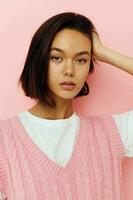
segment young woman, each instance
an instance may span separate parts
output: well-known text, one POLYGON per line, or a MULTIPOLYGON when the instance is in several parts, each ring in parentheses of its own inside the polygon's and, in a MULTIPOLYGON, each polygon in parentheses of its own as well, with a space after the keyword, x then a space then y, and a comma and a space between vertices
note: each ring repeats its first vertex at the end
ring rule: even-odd
POLYGON ((76 13, 66 12, 55 15, 42 24, 33 37, 22 73, 19 80, 26 95, 37 100, 37 103, 31 108, 12 117, 0 121, 0 181, 1 199, 18 200, 45 200, 119 200, 123 199, 121 175, 121 163, 126 156, 133 157, 133 112, 131 111, 117 115, 96 115, 87 117, 73 111, 72 102, 73 99, 84 95, 88 95, 89 89, 87 82, 88 75, 94 71, 94 63, 98 60, 111 64, 133 75, 133 59, 118 53, 110 49, 103 45, 97 32, 92 22, 86 17, 76 13))

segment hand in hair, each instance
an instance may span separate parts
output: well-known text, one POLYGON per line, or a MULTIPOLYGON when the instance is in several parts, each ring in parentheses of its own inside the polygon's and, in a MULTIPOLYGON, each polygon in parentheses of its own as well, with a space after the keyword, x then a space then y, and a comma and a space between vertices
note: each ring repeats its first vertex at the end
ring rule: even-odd
POLYGON ((117 67, 122 70, 129 73, 129 74, 133 75, 133 58, 120 53, 113 50, 107 47, 102 43, 100 38, 99 35, 95 29, 94 30, 92 33, 93 49, 93 55, 95 58, 95 59, 112 65, 117 67))
POLYGON ((104 47, 104 46, 96 29, 95 28, 92 32, 92 36, 93 46, 93 53, 94 57, 98 60, 99 60, 103 61, 99 58, 101 58, 102 50, 104 47))

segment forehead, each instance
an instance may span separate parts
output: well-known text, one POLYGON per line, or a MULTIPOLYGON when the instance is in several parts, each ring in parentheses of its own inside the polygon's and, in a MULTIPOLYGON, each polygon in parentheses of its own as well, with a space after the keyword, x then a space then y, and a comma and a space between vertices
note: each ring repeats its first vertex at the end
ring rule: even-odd
POLYGON ((82 33, 78 31, 69 29, 64 29, 59 32, 58 32, 54 38, 52 43, 51 48, 54 47, 62 49, 63 51, 76 52, 82 51, 86 51, 90 52, 91 48, 91 40, 86 36, 82 33))

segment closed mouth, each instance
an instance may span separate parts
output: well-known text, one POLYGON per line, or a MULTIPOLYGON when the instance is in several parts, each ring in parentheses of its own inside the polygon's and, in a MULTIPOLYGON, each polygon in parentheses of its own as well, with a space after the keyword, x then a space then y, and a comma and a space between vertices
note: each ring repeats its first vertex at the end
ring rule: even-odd
POLYGON ((66 81, 62 83, 59 84, 64 85, 77 85, 73 82, 66 82, 66 81))

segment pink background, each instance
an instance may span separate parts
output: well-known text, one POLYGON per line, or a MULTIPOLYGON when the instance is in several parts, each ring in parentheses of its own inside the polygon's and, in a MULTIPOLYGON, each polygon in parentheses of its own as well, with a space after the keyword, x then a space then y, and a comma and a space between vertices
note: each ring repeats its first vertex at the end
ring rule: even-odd
MULTIPOLYGON (((129 56, 133 56, 133 45, 132 41, 133 31, 133 22, 132 24, 133 14, 132 10, 133 6, 133 0, 127 0, 126 1, 116 0, 109 1, 103 0, 99 1, 93 0, 83 0, 73 1, 69 0, 63 1, 59 0, 54 1, 50 0, 48 1, 40 0, 36 1, 28 0, 19 1, 15 0, 9 1, 5 0, 1 0, 0 5, 0 17, 1 21, 0 30, 0 92, 0 118, 2 119, 8 117, 25 110, 32 106, 35 102, 29 98, 24 96, 23 91, 17 86, 17 82, 23 67, 23 66, 32 36, 37 29, 46 19, 59 12, 70 11, 78 12, 87 16, 93 21, 99 33, 104 44, 109 47, 119 52, 129 56)), ((88 115, 92 114, 107 113, 111 114, 124 112, 133 109, 133 77, 127 73, 111 65, 100 62, 100 66, 95 66, 95 73, 89 76, 88 81, 90 88, 90 94, 86 97, 75 100, 74 105, 75 109, 80 108, 80 112, 88 115)), ((133 182, 133 159, 127 157, 122 165, 124 199, 133 200, 133 192, 132 188, 133 182)))

